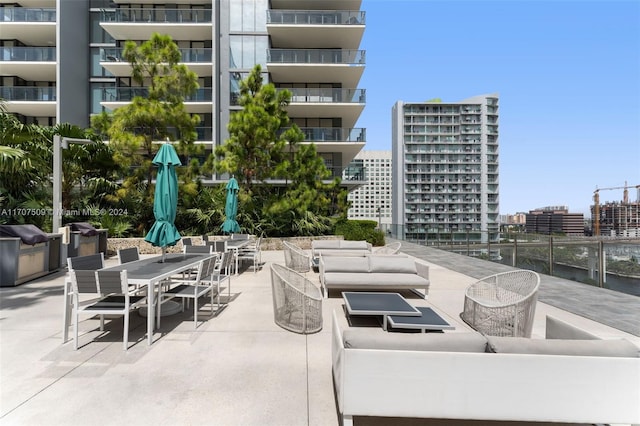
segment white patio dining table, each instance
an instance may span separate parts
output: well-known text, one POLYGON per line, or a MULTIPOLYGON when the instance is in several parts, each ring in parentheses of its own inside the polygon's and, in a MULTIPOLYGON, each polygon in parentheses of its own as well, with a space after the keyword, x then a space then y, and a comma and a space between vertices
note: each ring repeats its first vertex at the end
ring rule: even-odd
MULTIPOLYGON (((165 255, 165 259, 162 263, 162 256, 156 256, 105 268, 102 270, 113 271, 121 271, 126 269, 129 284, 147 286, 147 339, 150 346, 153 342, 153 336, 155 316, 155 308, 157 304, 155 300, 155 294, 156 286, 160 284, 165 279, 182 272, 196 267, 200 261, 212 255, 209 254, 180 253, 165 255)), ((69 288, 70 284, 67 279, 65 283, 65 314, 63 340, 67 341, 69 318, 69 311, 70 307, 68 303, 70 291, 69 288)))

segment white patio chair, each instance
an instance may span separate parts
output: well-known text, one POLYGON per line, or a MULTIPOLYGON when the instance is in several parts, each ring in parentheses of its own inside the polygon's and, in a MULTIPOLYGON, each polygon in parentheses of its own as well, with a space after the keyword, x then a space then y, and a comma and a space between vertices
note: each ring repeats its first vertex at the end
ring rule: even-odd
POLYGON ((246 246, 239 249, 237 255, 238 261, 243 261, 248 260, 252 262, 254 273, 257 273, 258 268, 261 263, 261 251, 260 246, 262 237, 259 237, 250 244, 246 246))
POLYGON ((195 278, 191 279, 177 280, 171 280, 168 285, 177 284, 175 287, 171 287, 167 290, 160 290, 158 299, 157 320, 159 324, 161 313, 161 308, 162 302, 175 298, 182 298, 182 309, 184 312, 185 300, 193 300, 194 308, 194 329, 197 329, 198 323, 198 299, 203 296, 210 294, 211 314, 213 316, 214 295, 217 299, 217 310, 220 306, 219 294, 220 294, 219 280, 214 279, 216 268, 217 255, 213 255, 199 262, 197 272, 195 278))
POLYGON ((271 277, 274 317, 275 324, 289 331, 304 334, 314 333, 321 330, 323 325, 322 314, 322 295, 319 288, 299 273, 280 264, 271 264, 271 277))
POLYGON ((292 243, 283 240, 285 263, 285 265, 289 268, 297 272, 305 273, 310 271, 311 267, 311 256, 298 246, 292 243))
POLYGON ((74 349, 78 350, 78 331, 79 315, 84 314, 92 316, 100 315, 100 331, 104 331, 104 315, 120 315, 124 317, 123 340, 123 348, 126 352, 128 348, 129 316, 131 311, 138 308, 145 301, 146 297, 136 294, 137 290, 129 288, 126 271, 111 271, 71 270, 70 272, 73 295, 74 339, 74 349), (94 296, 88 300, 80 300, 80 294, 94 296))
POLYGON ((117 253, 119 264, 122 264, 130 262, 140 260, 138 247, 131 247, 129 248, 118 249, 117 253))
POLYGON ((377 254, 397 254, 399 251, 401 247, 401 242, 393 242, 377 248, 372 249, 372 253, 377 254))
POLYGON ((540 278, 536 272, 527 270, 516 270, 488 276, 470 285, 465 291, 464 310, 460 315, 462 319, 474 329, 486 335, 497 336, 531 337, 540 278))

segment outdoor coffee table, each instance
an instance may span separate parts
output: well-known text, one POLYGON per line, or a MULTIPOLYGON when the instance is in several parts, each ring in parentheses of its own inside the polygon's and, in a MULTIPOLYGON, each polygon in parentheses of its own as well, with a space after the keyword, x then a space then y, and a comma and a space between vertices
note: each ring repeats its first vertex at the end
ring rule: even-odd
POLYGON ((385 331, 387 328, 387 317, 391 315, 398 316, 420 316, 421 312, 415 307, 408 303, 399 293, 379 292, 343 292, 342 295, 348 315, 382 316, 382 326, 385 331))
POLYGON ((422 316, 402 316, 390 315, 387 317, 388 325, 394 329, 415 329, 420 330, 424 333, 428 330, 434 331, 451 330, 456 329, 429 307, 416 307, 421 312, 422 316))

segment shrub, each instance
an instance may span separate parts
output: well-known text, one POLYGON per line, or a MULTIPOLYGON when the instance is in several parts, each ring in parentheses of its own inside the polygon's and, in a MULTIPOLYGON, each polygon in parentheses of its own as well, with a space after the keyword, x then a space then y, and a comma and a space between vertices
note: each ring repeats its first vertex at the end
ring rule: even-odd
POLYGON ((380 230, 376 229, 378 225, 376 221, 368 220, 342 220, 336 223, 335 232, 336 235, 342 235, 345 240, 351 240, 358 241, 365 240, 375 246, 381 246, 385 244, 385 234, 380 230))

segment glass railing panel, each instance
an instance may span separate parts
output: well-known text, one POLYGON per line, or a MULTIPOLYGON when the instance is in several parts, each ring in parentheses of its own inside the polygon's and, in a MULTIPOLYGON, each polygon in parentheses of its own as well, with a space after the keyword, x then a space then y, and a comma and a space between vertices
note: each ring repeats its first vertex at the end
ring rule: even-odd
MULTIPOLYGON (((186 63, 208 63, 212 61, 212 49, 208 48, 180 48, 181 58, 181 62, 186 63)), ((124 61, 122 54, 122 49, 116 48, 104 48, 100 50, 101 52, 101 61, 106 62, 120 62, 124 61)))
POLYGON ((12 7, 5 7, 1 9, 0 15, 3 22, 49 22, 56 23, 56 8, 34 8, 12 7))
POLYGON ((365 24, 365 11, 349 11, 345 10, 329 11, 316 10, 312 11, 306 10, 267 10, 267 24, 305 25, 361 25, 365 24))
POLYGON ((13 47, 0 47, 0 61, 31 61, 35 62, 39 61, 54 62, 56 61, 56 47, 26 47, 22 46, 18 47, 13 47))
MULTIPOLYGON (((129 102, 135 97, 148 97, 148 89, 145 87, 140 87, 136 88, 104 88, 103 91, 102 101, 107 102, 129 102)), ((184 98, 184 102, 207 102, 212 100, 212 88, 199 88, 193 95, 189 95, 184 98)))
POLYGON ((328 88, 287 88, 278 90, 288 90, 291 94, 291 103, 297 103, 305 102, 310 103, 366 103, 366 93, 365 89, 350 89, 328 88))
POLYGON ((121 8, 116 10, 108 10, 103 11, 101 19, 104 22, 112 22, 153 23, 172 23, 181 24, 208 23, 212 23, 212 13, 211 9, 183 9, 161 8, 148 9, 130 8, 121 8))
POLYGON ((365 65, 365 50, 333 49, 269 49, 267 53, 267 62, 276 63, 317 64, 334 64, 357 65, 365 65))
POLYGON ((0 97, 6 101, 56 101, 56 87, 0 87, 0 97))

